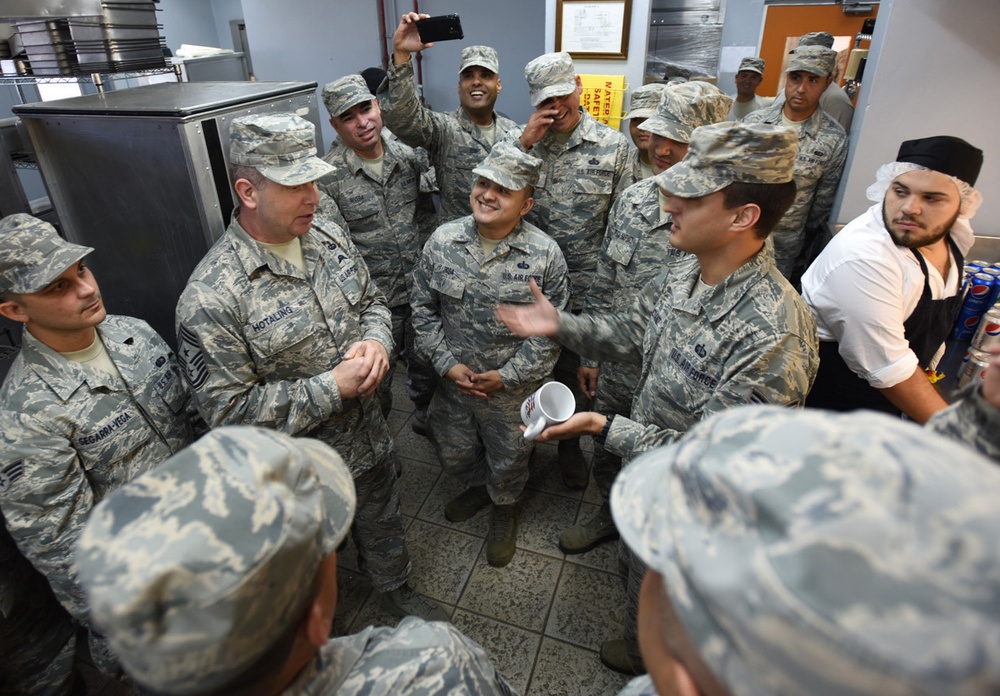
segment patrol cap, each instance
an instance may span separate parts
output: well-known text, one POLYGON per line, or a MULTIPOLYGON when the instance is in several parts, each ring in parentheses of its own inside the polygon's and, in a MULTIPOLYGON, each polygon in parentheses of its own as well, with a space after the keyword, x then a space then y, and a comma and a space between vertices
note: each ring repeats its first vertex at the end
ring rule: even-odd
POLYGON ((235 426, 216 429, 147 473, 109 494, 92 512, 78 542, 76 556, 79 580, 88 597, 91 616, 132 678, 141 686, 157 692, 184 694, 225 686, 240 676, 274 645, 274 641, 303 616, 321 560, 335 550, 350 528, 356 506, 353 479, 338 453, 324 443, 254 427, 235 426))
POLYGON ((557 52, 545 54, 529 62, 525 69, 525 76, 529 86, 530 102, 533 108, 549 98, 568 95, 576 89, 576 75, 574 65, 570 54, 566 52, 557 52))
POLYGON ((267 179, 286 186, 294 186, 314 181, 332 172, 336 169, 317 157, 315 142, 315 130, 312 123, 293 113, 242 116, 233 120, 230 131, 230 160, 232 164, 254 167, 267 179))
POLYGON ((798 149, 798 139, 794 130, 774 125, 760 123, 725 122, 698 127, 692 134, 687 155, 678 163, 654 177, 657 185, 669 194, 687 198, 697 198, 719 191, 734 182, 770 184, 786 183, 792 180, 794 162, 798 149))
POLYGON ((499 74, 499 62, 496 50, 492 47, 479 45, 465 47, 462 51, 459 73, 463 72, 467 68, 473 66, 479 66, 487 69, 491 71, 495 74, 499 74))
POLYGON ((765 67, 765 63, 764 59, 758 57, 748 56, 742 59, 736 72, 747 71, 755 72, 759 74, 762 74, 765 67))
POLYGON ((715 677, 735 696, 823 694, 983 694, 1000 692, 1000 550, 995 534, 1000 524, 1000 471, 992 461, 961 444, 890 416, 863 411, 844 414, 763 406, 733 408, 693 427, 680 442, 645 453, 622 471, 611 490, 612 515, 624 541, 650 568, 663 575, 668 595, 689 639, 715 677))
POLYGON ((960 138, 952 136, 933 136, 925 138, 904 141, 899 148, 896 161, 913 163, 957 178, 970 186, 974 186, 980 172, 983 161, 983 151, 960 138))
POLYGON ((633 91, 630 101, 629 112, 623 117, 627 119, 640 118, 648 118, 653 116, 663 94, 667 87, 665 83, 651 83, 640 87, 633 91))
POLYGON ((832 49, 835 41, 833 36, 827 32, 811 32, 805 34, 800 37, 798 46, 820 46, 832 49))
POLYGON ((93 248, 74 244, 62 239, 51 224, 24 213, 17 213, 1 218, 0 223, 0 293, 30 294, 42 290, 70 267, 92 252, 93 248))
POLYGON ((836 64, 837 52, 828 48, 812 45, 814 46, 800 46, 793 51, 785 72, 804 71, 824 77, 832 75, 836 64))
POLYGON ((331 117, 339 117, 349 109, 358 104, 370 101, 375 99, 363 77, 359 74, 352 74, 340 78, 325 85, 322 91, 322 99, 331 117))
POLYGON ((732 98, 724 94, 715 86, 705 82, 691 81, 668 85, 653 115, 640 125, 640 129, 683 143, 689 143, 693 132, 699 126, 724 121, 732 104, 732 98))
POLYGON ((505 188, 512 190, 519 190, 529 186, 536 186, 538 179, 542 160, 521 150, 508 142, 502 141, 497 143, 483 161, 473 169, 474 173, 496 183, 505 188))

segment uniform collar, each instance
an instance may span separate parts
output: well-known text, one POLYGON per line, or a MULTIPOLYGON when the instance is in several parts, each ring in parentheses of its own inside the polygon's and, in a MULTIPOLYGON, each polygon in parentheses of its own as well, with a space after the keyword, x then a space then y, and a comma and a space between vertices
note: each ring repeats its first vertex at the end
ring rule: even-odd
MULTIPOLYGON (((394 167, 398 165, 400 159, 399 152, 399 145, 392 139, 382 135, 381 139, 383 147, 383 163, 384 179, 387 180, 394 167)), ((353 176, 358 176, 359 173, 364 171, 364 165, 366 160, 362 158, 354 151, 338 140, 336 146, 342 149, 344 162, 353 176)))
MULTIPOLYGON (((597 122, 588 112, 580 106, 581 118, 577 126, 570 134, 565 146, 567 150, 575 147, 585 141, 597 143, 601 141, 597 131, 597 122)), ((555 135, 547 132, 543 139, 548 141, 550 148, 557 143, 555 135)))
MULTIPOLYGON (((123 384, 103 370, 69 360, 44 344, 26 330, 22 334, 22 345, 21 352, 23 363, 65 403, 77 389, 86 382, 92 389, 102 387, 114 391, 121 391, 123 384)), ((127 331, 109 316, 97 327, 97 331, 114 363, 124 377, 132 373, 141 357, 132 333, 127 331)))
MULTIPOLYGON (((227 232, 231 237, 231 245, 247 276, 251 277, 262 268, 267 267, 272 273, 306 279, 305 274, 293 265, 262 247, 259 242, 250 236, 240 224, 238 218, 239 208, 234 212, 227 232)), ((310 266, 310 260, 313 255, 313 239, 311 230, 299 238, 302 250, 303 258, 308 269, 310 266)))
MULTIPOLYGON (((496 256, 503 255, 509 249, 517 250, 526 253, 530 253, 530 245, 526 238, 524 232, 526 223, 523 218, 508 235, 500 241, 495 251, 496 256)), ((479 240, 479 235, 473 215, 468 215, 464 227, 464 234, 456 239, 459 243, 467 245, 472 249, 482 250, 479 240)))
POLYGON ((660 208, 658 188, 653 177, 638 182, 624 191, 622 196, 643 219, 650 229, 661 226, 660 219, 660 208))
POLYGON ((692 314, 703 312, 714 324, 731 312, 752 287, 774 267, 773 257, 765 245, 760 251, 723 281, 709 290, 694 297, 690 297, 691 291, 700 276, 701 268, 694 256, 686 267, 674 266, 675 279, 672 284, 674 288, 673 301, 673 309, 692 314))

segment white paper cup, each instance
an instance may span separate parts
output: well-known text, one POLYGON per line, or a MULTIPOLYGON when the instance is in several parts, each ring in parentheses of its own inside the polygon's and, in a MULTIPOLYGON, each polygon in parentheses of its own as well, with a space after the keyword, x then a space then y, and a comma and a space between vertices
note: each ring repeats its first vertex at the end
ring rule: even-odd
POLYGON ((552 381, 544 384, 523 402, 521 408, 521 417, 526 429, 523 435, 526 440, 534 440, 546 427, 566 421, 575 411, 575 398, 570 388, 561 383, 552 381))

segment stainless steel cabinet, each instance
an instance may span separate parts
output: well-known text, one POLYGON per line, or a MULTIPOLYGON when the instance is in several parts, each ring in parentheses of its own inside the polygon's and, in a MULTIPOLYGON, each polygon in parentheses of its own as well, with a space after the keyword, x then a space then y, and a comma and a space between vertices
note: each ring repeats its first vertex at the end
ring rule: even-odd
POLYGON ((35 148, 39 166, 67 239, 96 248, 91 263, 110 312, 145 318, 169 343, 174 344, 174 307, 192 269, 227 226, 235 203, 227 172, 229 126, 233 118, 252 113, 295 112, 317 125, 317 141, 321 140, 315 83, 289 82, 200 82, 159 84, 68 99, 16 106, 13 111, 23 120, 35 148))

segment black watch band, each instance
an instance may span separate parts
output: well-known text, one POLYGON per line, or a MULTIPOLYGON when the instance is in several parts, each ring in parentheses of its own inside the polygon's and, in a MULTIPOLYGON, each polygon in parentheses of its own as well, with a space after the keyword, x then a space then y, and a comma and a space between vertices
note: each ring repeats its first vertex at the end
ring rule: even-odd
POLYGON ((611 413, 612 414, 606 414, 606 422, 599 435, 594 438, 598 445, 604 446, 607 437, 615 417, 615 414, 611 413))

